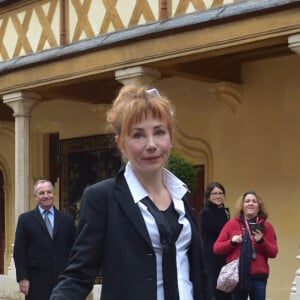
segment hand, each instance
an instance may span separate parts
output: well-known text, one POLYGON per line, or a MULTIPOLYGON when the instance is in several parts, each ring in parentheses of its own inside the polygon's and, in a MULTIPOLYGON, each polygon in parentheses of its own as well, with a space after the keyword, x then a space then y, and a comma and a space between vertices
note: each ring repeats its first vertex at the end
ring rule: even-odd
POLYGON ((30 282, 28 281, 30 280, 24 279, 20 281, 19 284, 20 291, 26 296, 28 295, 30 282))
POLYGON ((231 240, 233 243, 239 243, 237 244, 242 243, 243 239, 243 238, 241 234, 239 235, 234 235, 231 240))
POLYGON ((260 230, 256 229, 258 230, 252 231, 252 233, 254 236, 255 241, 257 242, 261 240, 263 236, 263 234, 260 230))

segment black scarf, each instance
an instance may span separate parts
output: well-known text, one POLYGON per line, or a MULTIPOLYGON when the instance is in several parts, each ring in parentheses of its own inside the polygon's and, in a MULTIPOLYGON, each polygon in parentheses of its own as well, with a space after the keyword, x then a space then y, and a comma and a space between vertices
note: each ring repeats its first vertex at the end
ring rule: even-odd
POLYGON ((245 227, 241 249, 239 260, 239 286, 241 289, 245 289, 251 292, 252 288, 252 287, 250 275, 251 266, 252 252, 253 251, 252 246, 251 238, 247 229, 245 222, 244 215, 243 217, 242 215, 241 220, 245 227))

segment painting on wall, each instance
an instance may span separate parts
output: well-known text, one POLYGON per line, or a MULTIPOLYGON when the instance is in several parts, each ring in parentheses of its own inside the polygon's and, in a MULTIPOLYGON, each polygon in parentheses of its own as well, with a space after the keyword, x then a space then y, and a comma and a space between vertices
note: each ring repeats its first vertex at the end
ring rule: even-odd
POLYGON ((116 146, 114 139, 114 135, 110 134, 103 135, 100 135, 69 139, 60 140, 59 144, 60 148, 60 209, 69 212, 77 219, 78 212, 83 191, 86 187, 103 179, 114 177, 121 166, 121 156, 116 146))

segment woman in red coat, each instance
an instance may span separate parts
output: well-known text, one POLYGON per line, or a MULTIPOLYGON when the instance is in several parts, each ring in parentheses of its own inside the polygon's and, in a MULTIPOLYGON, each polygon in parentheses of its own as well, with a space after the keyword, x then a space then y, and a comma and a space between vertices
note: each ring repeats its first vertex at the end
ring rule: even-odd
POLYGON ((238 211, 235 218, 226 223, 214 245, 214 252, 219 255, 226 255, 227 263, 239 258, 239 283, 232 293, 232 300, 247 300, 249 295, 250 300, 265 300, 266 296, 266 287, 269 271, 268 258, 275 258, 278 252, 276 236, 273 226, 266 220, 268 215, 265 210, 264 205, 259 195, 255 191, 250 191, 243 194, 238 203, 238 211))

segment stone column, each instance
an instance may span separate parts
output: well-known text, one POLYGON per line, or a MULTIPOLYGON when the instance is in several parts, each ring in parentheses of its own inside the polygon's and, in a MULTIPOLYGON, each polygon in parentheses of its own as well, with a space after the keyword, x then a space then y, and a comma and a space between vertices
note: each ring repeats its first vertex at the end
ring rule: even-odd
MULTIPOLYGON (((296 269, 296 275, 294 281, 293 281, 289 300, 299 300, 300 298, 300 267, 297 271, 296 269)), ((296 258, 300 260, 300 256, 299 254, 296 258)))
POLYGON ((293 51, 299 55, 300 55, 300 34, 294 34, 296 35, 292 35, 288 37, 288 43, 289 43, 288 47, 293 51))
MULTIPOLYGON (((300 268, 296 270, 296 273, 295 280, 293 281, 289 300, 300 300, 300 268)), ((300 34, 296 34, 288 37, 288 47, 297 54, 300 55, 300 34)), ((299 254, 296 258, 299 260, 300 260, 300 256, 299 254)))
POLYGON ((209 90, 211 94, 217 101, 221 102, 227 106, 234 114, 237 112, 239 106, 242 102, 242 97, 243 93, 242 86, 241 84, 237 84, 232 82, 227 82, 223 81, 221 82, 220 82, 209 84, 209 90))
POLYGON ((26 92, 17 92, 9 94, 3 96, 3 102, 11 108, 13 109, 15 120, 15 227, 18 216, 29 209, 31 190, 29 185, 30 181, 30 122, 31 110, 40 98, 38 95, 26 92))
POLYGON ((161 74, 158 70, 148 67, 140 66, 136 66, 138 67, 134 67, 125 69, 117 70, 115 73, 115 79, 124 85, 131 85, 129 84, 138 85, 143 85, 147 87, 152 87, 153 82, 157 81, 161 78, 161 74))

